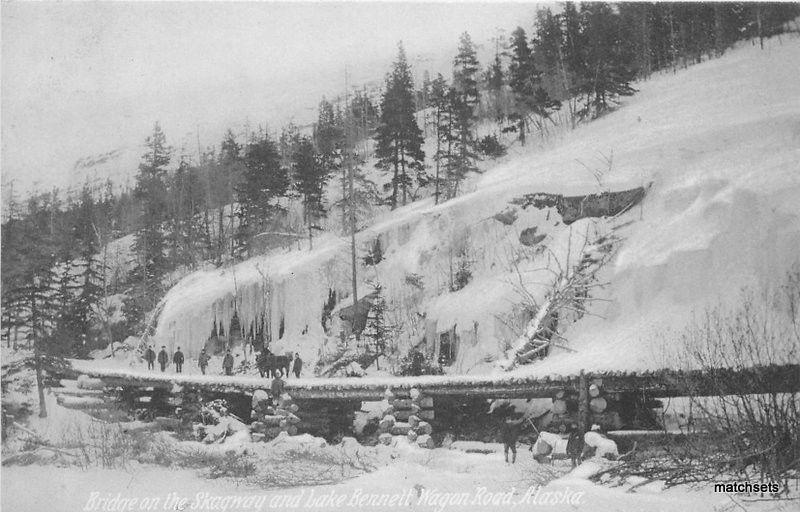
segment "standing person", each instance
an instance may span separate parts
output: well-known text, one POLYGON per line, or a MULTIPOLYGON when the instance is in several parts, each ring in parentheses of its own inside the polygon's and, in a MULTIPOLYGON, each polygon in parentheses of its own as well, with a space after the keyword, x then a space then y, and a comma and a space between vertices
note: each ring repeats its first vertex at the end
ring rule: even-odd
POLYGON ((512 454, 511 464, 515 463, 517 452, 517 443, 521 429, 521 425, 525 419, 514 420, 509 416, 507 416, 502 423, 500 428, 502 441, 504 445, 505 462, 509 463, 508 456, 510 450, 512 454))
POLYGON ((261 378, 264 378, 267 370, 266 361, 266 349, 262 349, 257 355, 255 360, 257 368, 260 374, 261 378))
POLYGON ((578 427, 574 422, 571 426, 570 433, 567 442, 567 453, 571 459, 572 467, 575 468, 581 461, 581 457, 584 447, 584 436, 578 427))
POLYGON ((162 372, 165 372, 169 359, 168 355, 166 351, 166 347, 162 346, 161 350, 158 355, 158 360, 162 372))
POLYGON ((282 372, 276 371, 275 376, 271 384, 271 389, 273 400, 273 404, 277 405, 280 397, 284 393, 285 384, 281 377, 282 372))
POLYGON ((154 363, 156 358, 156 354, 151 345, 145 350, 144 358, 148 364, 148 370, 154 370, 154 363))
POLYGON ((295 353, 294 361, 293 366, 293 371, 297 379, 298 378, 299 378, 301 374, 303 363, 302 359, 300 358, 299 353, 295 353))
POLYGON ((179 346, 173 356, 173 362, 176 366, 176 373, 182 373, 182 368, 184 361, 184 355, 179 346))
POLYGON ((232 369, 234 362, 233 356, 231 354, 230 350, 227 350, 223 360, 223 367, 226 375, 232 375, 232 369))
POLYGON ((198 363, 202 374, 205 375, 208 364, 210 358, 206 352, 205 348, 203 348, 198 358, 198 363))

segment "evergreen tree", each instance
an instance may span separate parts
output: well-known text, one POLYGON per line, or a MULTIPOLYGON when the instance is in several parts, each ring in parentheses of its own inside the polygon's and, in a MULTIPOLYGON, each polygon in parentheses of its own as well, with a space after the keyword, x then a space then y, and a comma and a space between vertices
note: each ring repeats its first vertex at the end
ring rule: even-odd
POLYGON ((231 206, 228 219, 227 238, 224 218, 225 205, 231 205, 236 200, 238 188, 244 179, 246 168, 242 146, 237 140, 233 132, 229 128, 220 146, 217 165, 215 166, 216 174, 216 179, 211 182, 217 198, 215 205, 218 210, 217 221, 217 264, 221 263, 223 256, 228 253, 233 257, 235 245, 233 239, 234 221, 236 214, 231 206), (226 246, 226 241, 229 237, 231 241, 229 250, 226 246))
POLYGON ((447 95, 449 105, 448 126, 449 132, 447 170, 448 198, 456 197, 461 183, 469 173, 477 171, 476 160, 474 126, 476 120, 475 109, 479 101, 479 95, 477 85, 477 75, 479 67, 474 46, 468 33, 464 32, 461 36, 457 55, 454 60, 453 84, 447 95))
POLYGON ((286 125, 282 127, 278 143, 280 155, 281 155, 281 166, 289 168, 292 164, 292 158, 297 148, 301 141, 301 136, 298 128, 292 121, 286 125))
POLYGON ((0 296, 2 300, 2 334, 6 339, 8 348, 13 344, 16 349, 17 335, 20 327, 24 326, 27 313, 26 302, 22 293, 25 281, 28 277, 26 271, 28 260, 26 252, 30 238, 26 232, 28 220, 25 216, 21 216, 12 196, 8 211, 8 217, 0 231, 1 241, 0 255, 2 272, 0 272, 0 296))
POLYGON ((99 243, 98 212, 98 207, 89 187, 84 187, 77 210, 74 233, 78 244, 78 254, 80 262, 79 272, 77 276, 80 291, 71 313, 74 329, 81 334, 83 342, 80 352, 100 346, 96 318, 96 312, 104 294, 102 283, 106 270, 97 256, 100 251, 99 243))
POLYGON ((430 98, 429 106, 433 109, 432 120, 436 142, 436 150, 434 156, 435 171, 433 179, 435 204, 439 204, 442 183, 441 170, 447 166, 447 161, 451 154, 452 142, 450 137, 452 130, 450 100, 448 94, 448 86, 442 75, 438 74, 435 80, 431 83, 430 98))
POLYGON ((170 199, 169 204, 168 239, 169 245, 168 256, 173 266, 186 265, 192 268, 197 264, 198 249, 197 244, 202 236, 201 227, 197 219, 204 201, 199 173, 198 169, 191 166, 186 157, 182 155, 180 163, 174 174, 169 181, 170 199))
POLYGON ((168 260, 165 255, 166 246, 164 232, 164 224, 167 219, 167 195, 166 176, 171 150, 166 143, 166 138, 158 123, 156 123, 152 135, 146 139, 147 152, 143 156, 136 179, 136 186, 133 196, 139 201, 141 208, 138 224, 134 237, 133 249, 137 257, 131 277, 140 285, 138 295, 148 310, 155 305, 156 298, 161 289, 161 278, 169 268, 168 260))
MULTIPOLYGON (((328 174, 335 174, 339 176, 342 197, 346 196, 347 184, 347 171, 342 164, 342 148, 345 143, 345 130, 336 117, 335 110, 332 103, 323 98, 319 105, 317 122, 314 127, 314 139, 321 162, 328 174)), ((343 203, 337 203, 341 209, 341 218, 342 232, 345 233, 347 229, 347 212, 343 203)))
POLYGON ((500 54, 496 53, 494 59, 487 70, 486 75, 486 79, 487 89, 491 92, 497 93, 497 92, 501 91, 505 80, 500 54))
POLYGON ((319 220, 327 214, 323 203, 324 187, 329 176, 328 172, 321 159, 317 154, 311 139, 304 137, 299 141, 292 158, 294 186, 302 199, 304 213, 303 217, 308 230, 309 242, 309 249, 313 249, 313 229, 321 229, 318 224, 319 220))
POLYGON ((341 120, 337 118, 336 112, 332 103, 324 98, 323 98, 319 105, 317 122, 314 128, 314 136, 316 146, 320 154, 327 158, 331 158, 344 142, 344 131, 341 120))
POLYGON ((477 78, 479 67, 475 48, 468 33, 464 32, 460 37, 459 43, 458 52, 454 60, 453 77, 453 86, 459 96, 459 102, 467 108, 474 110, 479 101, 478 83, 477 78))
POLYGON ((620 37, 619 19, 608 4, 598 2, 581 5, 582 31, 584 47, 584 64, 581 69, 581 78, 579 92, 586 95, 586 105, 578 112, 581 117, 596 117, 608 110, 616 97, 632 95, 636 90, 629 84, 635 77, 634 60, 629 51, 629 47, 625 46, 620 37))
POLYGON ((446 96, 448 103, 448 109, 445 116, 448 131, 444 133, 448 144, 446 166, 446 189, 448 199, 457 197, 460 186, 469 173, 479 171, 475 163, 478 156, 475 149, 476 143, 473 131, 474 120, 473 107, 466 103, 467 97, 456 89, 451 87, 446 96))
POLYGON ((236 235, 236 249, 238 256, 250 255, 254 238, 275 224, 278 215, 285 210, 277 201, 286 194, 289 187, 289 176, 286 168, 280 165, 280 157, 275 143, 264 132, 247 145, 244 161, 245 169, 242 183, 236 188, 237 200, 237 215, 239 223, 236 235))
POLYGON ((346 166, 339 159, 339 166, 343 169, 344 177, 342 196, 333 206, 342 210, 343 220, 343 234, 351 234, 351 211, 355 226, 356 233, 362 228, 366 220, 372 218, 374 205, 380 202, 381 198, 375 183, 369 179, 363 169, 364 159, 358 153, 350 156, 352 165, 346 166), (353 185, 351 192, 350 183, 351 173, 353 185))
POLYGON ((55 243, 55 201, 41 200, 34 197, 28 203, 28 214, 22 230, 25 235, 21 252, 25 255, 24 269, 22 274, 21 285, 15 292, 18 300, 23 304, 24 310, 22 322, 26 330, 28 345, 33 346, 37 385, 40 408, 39 416, 44 418, 47 414, 44 396, 43 368, 46 355, 53 345, 51 336, 57 315, 57 305, 53 299, 55 285, 57 278, 54 271, 57 259, 57 249, 55 243))
POLYGON ((509 67, 509 83, 515 97, 515 107, 511 119, 517 123, 517 128, 521 144, 525 143, 529 122, 536 122, 536 115, 540 119, 546 119, 550 116, 551 112, 559 107, 560 103, 552 99, 542 86, 542 74, 536 67, 533 53, 528 43, 525 30, 519 27, 512 34, 511 46, 512 50, 511 63, 509 67))
POLYGON ((398 57, 391 74, 387 76, 385 89, 381 103, 381 114, 376 137, 377 141, 376 154, 378 159, 377 168, 392 174, 391 185, 392 194, 389 201, 392 209, 397 208, 398 196, 402 190, 402 204, 406 205, 408 197, 408 189, 413 185, 414 177, 419 185, 423 186, 428 182, 424 167, 423 136, 415 118, 414 91, 413 80, 402 44, 399 44, 398 57))
POLYGON ((388 309, 385 298, 382 292, 382 287, 380 283, 373 285, 373 291, 375 298, 368 313, 364 330, 362 334, 370 343, 370 350, 372 351, 376 365, 376 369, 380 370, 379 361, 379 357, 385 354, 392 337, 392 328, 387 322, 386 316, 388 309))

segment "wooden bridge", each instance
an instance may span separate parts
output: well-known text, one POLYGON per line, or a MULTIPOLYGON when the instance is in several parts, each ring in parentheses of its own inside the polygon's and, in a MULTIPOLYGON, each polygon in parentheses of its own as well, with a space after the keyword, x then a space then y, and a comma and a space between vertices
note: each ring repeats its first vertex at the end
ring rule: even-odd
POLYGON ((737 395, 768 393, 797 393, 800 389, 800 365, 795 364, 734 370, 688 371, 663 370, 651 372, 582 372, 577 375, 540 377, 522 374, 440 376, 289 379, 285 381, 285 390, 295 405, 292 411, 281 411, 286 417, 258 412, 254 396, 257 390, 269 390, 270 379, 247 376, 189 375, 140 370, 103 369, 82 361, 76 361, 61 377, 71 379, 89 376, 92 398, 73 398, 83 391, 65 388, 55 390, 64 406, 69 402, 103 404, 120 399, 132 408, 148 408, 167 419, 175 417, 176 408, 197 402, 199 394, 206 399, 223 397, 241 418, 259 417, 250 425, 259 430, 259 435, 276 435, 280 428, 292 433, 307 432, 328 438, 352 434, 354 417, 364 401, 389 400, 380 423, 383 441, 394 435, 419 436, 426 447, 433 447, 432 433, 468 428, 471 423, 486 421, 489 399, 518 398, 552 398, 552 421, 556 425, 576 422, 584 429, 595 422, 608 429, 654 427, 659 426, 652 409, 660 407, 659 398, 681 396, 737 395), (270 421, 276 425, 264 427, 270 421))
MULTIPOLYGON (((751 394, 771 392, 791 393, 800 391, 800 364, 788 364, 734 370, 694 371, 661 370, 644 372, 583 372, 577 375, 565 376, 531 377, 517 374, 497 375, 417 376, 413 377, 313 378, 287 379, 285 389, 293 398, 307 400, 357 400, 366 401, 381 400, 387 390, 407 392, 414 388, 432 397, 466 396, 488 398, 550 398, 560 391, 567 390, 579 391, 589 383, 599 380, 605 393, 644 393, 653 398, 681 396, 704 396, 724 394, 751 394)), ((169 388, 179 386, 217 392, 252 394, 255 390, 268 388, 270 380, 264 378, 244 376, 190 375, 141 370, 137 371, 97 368, 92 365, 75 362, 71 372, 74 377, 81 374, 100 379, 109 386, 169 388)))

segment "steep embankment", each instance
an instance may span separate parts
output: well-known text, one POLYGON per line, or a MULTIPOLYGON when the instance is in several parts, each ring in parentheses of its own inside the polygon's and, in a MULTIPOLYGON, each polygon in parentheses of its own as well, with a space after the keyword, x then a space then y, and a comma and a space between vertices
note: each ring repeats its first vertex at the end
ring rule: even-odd
MULTIPOLYGON (((746 45, 716 60, 639 84, 640 92, 616 111, 541 147, 516 148, 469 186, 470 192, 438 206, 426 199, 386 215, 357 236, 361 256, 380 240, 382 261, 359 267, 359 297, 371 291, 370 281, 381 281, 390 306, 390 322, 402 328, 405 343, 425 340, 436 356, 448 349, 454 372, 485 371, 513 342, 531 314, 525 307, 543 300, 562 270, 590 260, 610 259, 592 282, 610 284, 591 289, 590 315, 562 310, 558 329, 571 350, 554 349, 546 360, 534 365, 531 371, 547 373, 669 365, 657 359, 662 344, 687 324, 692 312, 736 296, 742 287, 782 274, 796 260, 800 239, 800 83, 794 75, 800 67, 800 41, 784 39, 782 44, 772 40, 765 51, 746 45), (626 211, 615 198, 608 218, 585 217, 581 204, 591 210, 609 196, 602 193, 629 190, 632 199, 641 199, 641 188, 651 184, 644 200, 626 211), (547 200, 534 205, 532 193, 547 200), (588 202, 574 199, 595 194, 588 202)), ((186 347, 193 356, 217 324, 228 332, 234 310, 244 329, 264 323, 276 350, 297 350, 311 365, 327 349, 321 319, 329 291, 336 291, 343 307, 350 288, 348 242, 333 236, 319 238, 314 251, 293 251, 256 258, 229 269, 194 273, 168 293, 157 327, 155 342, 186 347)), ((329 333, 335 338, 339 328, 335 314, 329 333)))

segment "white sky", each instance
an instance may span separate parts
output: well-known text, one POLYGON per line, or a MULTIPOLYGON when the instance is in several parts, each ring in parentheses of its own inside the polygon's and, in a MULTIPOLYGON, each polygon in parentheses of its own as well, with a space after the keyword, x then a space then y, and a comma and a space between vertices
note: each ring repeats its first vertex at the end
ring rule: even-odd
POLYGON ((448 71, 460 32, 469 31, 476 42, 487 42, 500 27, 508 33, 516 26, 532 27, 536 3, 435 4, 431 3, 142 3, 2 3, 2 171, 4 184, 13 179, 17 190, 29 189, 36 181, 41 189, 63 184, 76 159, 143 142, 158 119, 172 144, 180 146, 182 140, 194 140, 198 125, 204 145, 218 142, 227 126, 268 124, 273 129, 292 117, 307 122, 322 95, 342 91, 346 64, 355 83, 381 79, 396 55, 396 44, 401 38, 416 70, 448 71))

